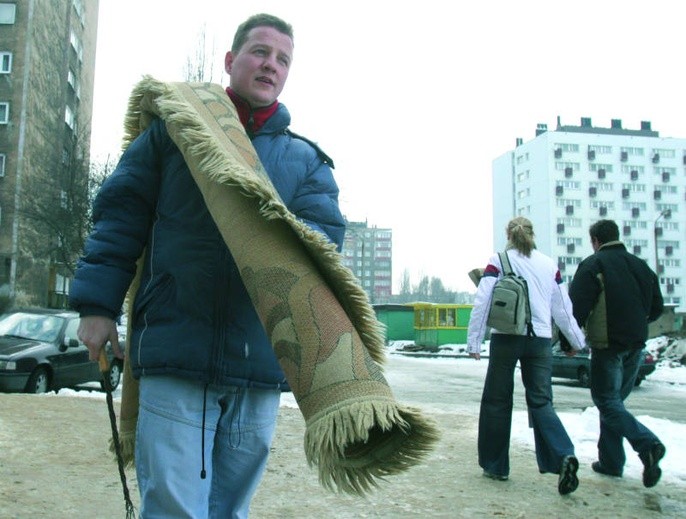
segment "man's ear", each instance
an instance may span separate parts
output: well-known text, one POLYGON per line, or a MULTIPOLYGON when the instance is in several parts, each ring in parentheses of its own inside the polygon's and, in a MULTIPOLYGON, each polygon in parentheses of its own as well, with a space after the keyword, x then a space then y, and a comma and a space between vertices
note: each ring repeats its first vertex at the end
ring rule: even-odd
POLYGON ((231 70, 234 58, 233 54, 230 50, 226 53, 225 60, 225 70, 227 74, 231 74, 231 70))

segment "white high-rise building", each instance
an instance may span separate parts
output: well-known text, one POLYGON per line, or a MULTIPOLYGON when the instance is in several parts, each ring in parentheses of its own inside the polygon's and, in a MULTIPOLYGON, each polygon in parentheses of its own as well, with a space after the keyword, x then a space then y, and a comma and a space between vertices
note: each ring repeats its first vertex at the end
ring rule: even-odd
POLYGON ((580 261, 592 253, 588 231, 591 224, 600 219, 612 219, 619 225, 621 239, 629 251, 642 258, 658 273, 665 302, 677 305, 677 311, 686 311, 686 257, 681 245, 686 227, 686 139, 659 136, 648 121, 641 122, 641 129, 624 129, 621 120, 613 119, 609 128, 593 126, 590 118, 581 118, 580 126, 561 125, 559 117, 556 130, 549 130, 545 124, 538 124, 535 138, 527 142, 517 138, 515 149, 493 160, 493 233, 495 250, 501 250, 505 244, 505 226, 513 216, 525 216, 533 222, 538 250, 556 259, 565 282, 570 282, 580 261))

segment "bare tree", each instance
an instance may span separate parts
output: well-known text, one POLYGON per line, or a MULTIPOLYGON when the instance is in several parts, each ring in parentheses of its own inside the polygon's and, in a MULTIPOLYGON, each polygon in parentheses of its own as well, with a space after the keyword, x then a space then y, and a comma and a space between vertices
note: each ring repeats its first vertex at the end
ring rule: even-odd
MULTIPOLYGON (((28 286, 33 278, 40 278, 34 290, 27 290, 35 294, 46 291, 43 287, 48 286, 46 297, 53 293, 57 279, 69 279, 73 276, 78 258, 82 251, 85 239, 92 227, 91 221, 92 203, 96 193, 116 163, 108 159, 104 164, 89 164, 83 136, 89 133, 82 131, 76 134, 65 144, 59 159, 53 155, 33 158, 30 165, 31 174, 26 177, 23 192, 20 211, 22 217, 23 237, 20 247, 20 255, 24 264, 24 285, 28 286)), ((43 301, 38 297, 38 303, 61 307, 65 302, 43 301)))
POLYGON ((430 285, 429 284, 429 276, 423 275, 420 280, 417 286, 414 287, 414 292, 416 296, 422 301, 428 301, 430 293, 429 292, 430 285))
POLYGON ((187 56, 183 69, 183 76, 186 81, 193 82, 213 82, 213 72, 214 68, 217 64, 215 61, 216 54, 215 49, 214 38, 210 46, 208 41, 206 24, 203 24, 197 35, 195 49, 187 56))

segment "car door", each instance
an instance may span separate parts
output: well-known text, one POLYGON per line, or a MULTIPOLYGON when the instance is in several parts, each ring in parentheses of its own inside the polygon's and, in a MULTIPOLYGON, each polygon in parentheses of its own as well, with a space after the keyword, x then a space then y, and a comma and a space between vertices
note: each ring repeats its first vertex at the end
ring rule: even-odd
POLYGON ((84 343, 79 340, 77 332, 79 324, 79 317, 69 318, 64 333, 60 338, 62 346, 58 349, 61 349, 59 377, 56 370, 55 377, 55 387, 68 387, 92 381, 97 381, 99 377, 96 363, 89 360, 89 352, 84 343), (70 340, 74 340, 79 343, 75 346, 68 346, 70 340))
POLYGON ((564 352, 562 351, 558 342, 553 346, 552 369, 552 377, 576 379, 578 367, 580 363, 578 356, 570 357, 566 356, 564 352))

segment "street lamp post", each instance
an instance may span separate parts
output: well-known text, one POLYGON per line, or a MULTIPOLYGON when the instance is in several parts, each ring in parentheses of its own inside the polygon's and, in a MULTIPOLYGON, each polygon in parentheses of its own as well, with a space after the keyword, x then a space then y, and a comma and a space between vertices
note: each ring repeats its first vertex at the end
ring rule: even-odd
POLYGON ((671 209, 665 209, 659 214, 654 223, 654 234, 655 268, 655 273, 659 276, 658 248, 658 227, 657 225, 659 220, 663 217, 667 219, 671 217, 671 209))

